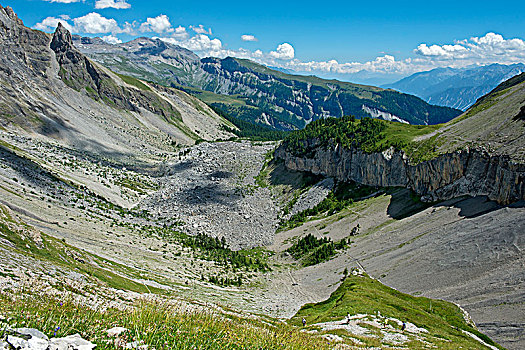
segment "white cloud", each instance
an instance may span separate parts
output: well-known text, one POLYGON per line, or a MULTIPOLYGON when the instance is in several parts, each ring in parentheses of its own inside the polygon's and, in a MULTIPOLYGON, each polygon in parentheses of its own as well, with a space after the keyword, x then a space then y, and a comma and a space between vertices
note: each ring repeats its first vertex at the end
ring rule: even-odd
POLYGON ((338 74, 353 74, 364 70, 369 72, 398 73, 406 71, 406 62, 402 61, 396 61, 394 56, 389 55, 385 55, 375 58, 374 60, 362 63, 360 62, 355 62, 339 63, 337 60, 302 62, 296 59, 286 63, 282 68, 286 68, 302 72, 318 72, 338 74))
POLYGON ((147 18, 146 22, 142 23, 140 27, 140 31, 144 32, 165 33, 169 33, 174 31, 170 22, 168 16, 162 14, 158 16, 153 18, 147 18))
POLYGON ((170 36, 179 40, 183 40, 187 38, 188 38, 189 34, 187 32, 186 28, 181 26, 178 26, 170 36))
POLYGON ((441 46, 435 45, 428 46, 423 43, 418 46, 414 51, 415 53, 420 55, 430 57, 428 56, 435 57, 453 57, 460 53, 466 53, 467 49, 460 45, 445 45, 441 46))
POLYGON ((131 8, 131 5, 124 0, 97 0, 95 4, 95 8, 98 9, 112 8, 117 9, 127 9, 131 8))
POLYGON ((244 41, 251 42, 255 42, 259 40, 253 35, 242 35, 241 38, 244 41))
POLYGON ((76 32, 92 34, 107 33, 117 33, 121 32, 121 30, 117 23, 115 19, 109 18, 111 19, 106 18, 95 12, 93 12, 84 16, 73 19, 74 25, 74 31, 76 32))
POLYGON ((110 44, 118 44, 122 43, 122 40, 112 35, 106 35, 108 36, 103 36, 101 39, 110 44))
POLYGON ((335 60, 303 62, 297 59, 293 59, 285 61, 279 59, 283 50, 271 51, 270 56, 276 59, 274 62, 270 61, 267 55, 261 58, 253 57, 259 62, 301 72, 341 75, 363 72, 383 74, 396 74, 407 75, 440 67, 451 67, 460 68, 475 65, 485 65, 495 63, 506 64, 521 63, 525 62, 525 41, 519 38, 505 39, 502 35, 488 32, 485 36, 459 40, 451 44, 438 45, 422 43, 414 50, 416 57, 397 60, 394 56, 386 54, 366 62, 347 62, 341 63, 335 60))
POLYGON ((448 44, 444 45, 433 45, 421 44, 413 51, 418 55, 425 59, 459 67, 474 64, 481 64, 500 63, 505 64, 516 63, 525 61, 525 41, 518 38, 510 39, 506 39, 500 34, 489 32, 485 36, 479 37, 472 37, 468 39, 457 41, 452 45, 448 44))
POLYGON ((48 0, 49 2, 54 3, 74 3, 79 2, 84 0, 48 0))
POLYGON ((279 60, 289 60, 293 59, 295 55, 295 51, 293 47, 293 46, 288 43, 282 43, 284 44, 280 44, 277 48, 276 51, 272 51, 270 52, 270 56, 279 60))
MULTIPOLYGON (((421 43, 413 51, 413 57, 398 60, 392 55, 384 54, 365 62, 341 62, 334 60, 305 62, 295 58, 295 50, 291 44, 285 42, 279 45, 274 51, 264 52, 259 49, 252 51, 241 48, 234 50, 227 48, 219 38, 213 38, 211 29, 205 29, 203 25, 189 27, 195 34, 191 36, 186 27, 180 26, 174 28, 165 14, 149 19, 142 23, 135 22, 131 23, 125 22, 121 27, 113 18, 106 18, 97 13, 93 12, 84 16, 71 19, 66 15, 55 17, 47 17, 33 27, 45 31, 53 31, 60 21, 72 33, 107 34, 103 39, 114 44, 120 41, 115 35, 122 33, 136 35, 137 31, 158 33, 164 41, 184 47, 195 52, 202 57, 210 56, 223 58, 229 56, 251 59, 262 64, 288 69, 294 71, 322 75, 342 75, 366 72, 375 74, 398 75, 406 75, 439 67, 452 67, 459 68, 474 65, 484 65, 494 63, 508 64, 525 62, 525 41, 519 38, 507 39, 496 33, 489 33, 480 37, 474 37, 440 45, 436 44, 421 43)), ((246 34, 240 37, 245 41, 257 41, 256 36, 246 34)), ((118 3, 124 0, 97 0, 118 3)), ((71 0, 53 0, 57 1, 73 1, 71 0)))
POLYGON ((194 31, 195 33, 200 34, 212 35, 212 32, 210 27, 207 31, 201 23, 199 26, 190 26, 190 29, 194 31))
POLYGON ((131 35, 136 35, 136 28, 138 25, 138 24, 135 20, 133 23, 125 22, 120 31, 121 33, 125 33, 131 35))
POLYGON ((62 23, 63 26, 70 31, 73 31, 73 27, 67 21, 67 16, 64 16, 65 18, 48 17, 43 20, 39 23, 36 24, 33 28, 38 30, 47 31, 53 31, 58 25, 58 23, 62 23))
POLYGON ((45 31, 54 31, 59 22, 72 33, 94 34, 115 33, 120 33, 127 32, 126 30, 119 27, 117 21, 111 18, 106 18, 97 13, 93 12, 83 16, 71 19, 67 15, 63 15, 59 18, 53 17, 47 17, 32 28, 45 31))
POLYGON ((222 42, 218 39, 212 39, 208 36, 203 34, 198 34, 186 40, 178 40, 172 37, 164 37, 160 39, 169 43, 178 45, 180 46, 199 53, 204 56, 216 56, 221 57, 225 55, 223 55, 222 42))

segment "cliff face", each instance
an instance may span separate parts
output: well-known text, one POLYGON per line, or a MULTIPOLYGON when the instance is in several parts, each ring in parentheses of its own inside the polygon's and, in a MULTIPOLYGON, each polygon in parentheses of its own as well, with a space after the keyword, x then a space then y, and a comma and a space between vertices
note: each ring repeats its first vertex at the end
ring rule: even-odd
POLYGON ((10 7, 2 7, 0 4, 0 58, 0 74, 4 74, 9 76, 18 83, 26 80, 33 75, 46 77, 46 71, 50 64, 50 59, 45 48, 43 51, 41 47, 47 47, 50 38, 45 33, 32 30, 24 26, 22 22, 10 7))
POLYGON ((362 184, 374 186, 399 186, 411 188, 426 201, 444 200, 464 195, 486 195, 491 199, 503 204, 507 204, 525 199, 525 164, 513 162, 506 156, 492 156, 485 152, 473 149, 458 151, 441 155, 435 159, 414 165, 410 164, 404 153, 392 149, 381 153, 373 153, 369 154, 357 149, 347 149, 337 146, 325 149, 320 147, 309 157, 298 157, 286 151, 286 144, 282 144, 276 151, 276 158, 284 160, 286 167, 292 170, 305 171, 332 177, 342 181, 354 181, 362 184))

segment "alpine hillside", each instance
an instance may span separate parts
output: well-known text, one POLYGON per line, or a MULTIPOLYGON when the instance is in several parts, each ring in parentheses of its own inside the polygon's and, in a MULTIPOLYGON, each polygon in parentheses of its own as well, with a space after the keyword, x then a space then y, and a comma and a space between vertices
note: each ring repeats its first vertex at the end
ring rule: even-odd
POLYGON ((286 130, 300 129, 315 119, 329 117, 340 117, 344 115, 367 116, 416 124, 435 124, 448 121, 459 114, 458 110, 430 105, 416 97, 391 90, 307 76, 293 75, 274 70, 251 61, 229 57, 223 59, 213 58, 200 58, 189 51, 178 46, 169 44, 158 39, 139 38, 127 43, 112 45, 97 39, 75 37, 75 45, 90 58, 117 72, 166 85, 183 86, 191 93, 228 114, 241 119, 268 125, 274 128, 286 130))
POLYGON ((350 248, 352 258, 358 259, 367 270, 382 276, 382 281, 402 291, 443 298, 457 302, 467 309, 480 327, 513 350, 523 346, 524 313, 521 305, 525 291, 519 272, 523 263, 525 183, 525 72, 502 83, 492 91, 478 100, 467 112, 446 124, 421 127, 368 119, 357 120, 348 117, 337 120, 323 120, 312 123, 303 130, 291 132, 274 154, 290 170, 310 172, 345 182, 353 181, 373 188, 396 187, 401 189, 382 199, 377 198, 366 204, 353 204, 336 217, 318 220, 317 212, 311 211, 301 216, 293 217, 293 229, 296 221, 307 223, 281 236, 283 240, 299 232, 314 234, 318 231, 343 234, 346 224, 354 227, 359 221, 361 231, 365 222, 373 227, 350 248), (400 199, 406 194, 406 187, 421 196, 411 204, 400 199), (451 210, 458 213, 457 221, 449 217, 451 210), (382 220, 374 211, 389 213, 382 220))
POLYGON ((132 154, 135 147, 154 152, 151 147, 155 145, 160 149, 171 150, 175 144, 192 144, 199 139, 229 138, 233 135, 223 130, 223 126, 233 126, 199 100, 180 90, 144 83, 130 77, 116 74, 89 60, 73 46, 71 35, 64 27, 59 26, 53 36, 26 28, 20 20, 9 10, 3 9, 1 15, 1 46, 0 79, 2 83, 0 94, 0 122, 3 128, 10 126, 52 137, 88 149, 94 149, 132 154))
MULTIPOLYGON (((522 74, 504 83, 461 116, 441 125, 416 125, 363 117, 323 118, 329 104, 359 98, 358 110, 388 107, 429 122, 430 111, 459 112, 429 105, 418 98, 392 91, 306 77, 295 77, 238 59, 199 59, 188 51, 146 38, 115 46, 105 57, 116 57, 151 77, 142 79, 85 55, 71 33, 60 24, 51 35, 27 28, 10 7, 0 8, 0 348, 33 349, 311 349, 330 350, 384 348, 425 349, 522 349, 524 345, 523 301, 524 229, 523 180, 524 83, 522 74), (258 110, 311 106, 312 116, 304 129, 286 132, 247 123, 224 112, 221 104, 258 110), (171 71, 163 76, 180 76, 180 81, 161 81, 161 66, 171 71), (185 78, 213 91, 185 86, 185 78), (238 89, 245 95, 225 95, 238 89)), ((282 129, 305 126, 280 123, 282 129)))

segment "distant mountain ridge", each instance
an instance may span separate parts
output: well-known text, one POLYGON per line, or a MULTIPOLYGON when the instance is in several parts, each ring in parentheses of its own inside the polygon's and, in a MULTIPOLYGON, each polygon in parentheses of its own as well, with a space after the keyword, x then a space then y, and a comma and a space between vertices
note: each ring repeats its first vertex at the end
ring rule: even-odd
POLYGON ((471 68, 437 68, 429 71, 416 73, 397 82, 382 86, 388 88, 392 88, 405 93, 413 94, 420 97, 427 102, 437 105, 450 107, 458 109, 465 110, 476 102, 477 99, 489 92, 504 81, 525 71, 525 64, 520 63, 510 65, 494 64, 471 68))
POLYGON ((73 38, 76 47, 92 59, 116 72, 165 85, 181 87, 228 114, 241 119, 268 125, 283 130, 300 129, 312 121, 321 118, 354 115, 358 117, 389 115, 392 119, 404 121, 414 124, 433 124, 445 122, 460 114, 458 110, 430 105, 419 98, 409 95, 376 87, 323 79, 312 76, 293 75, 269 68, 248 60, 229 57, 223 59, 217 58, 200 58, 189 50, 162 41, 158 39, 139 38, 126 43, 114 45, 108 44, 99 39, 83 38, 77 36, 73 38), (366 112, 373 110, 373 114, 366 112))

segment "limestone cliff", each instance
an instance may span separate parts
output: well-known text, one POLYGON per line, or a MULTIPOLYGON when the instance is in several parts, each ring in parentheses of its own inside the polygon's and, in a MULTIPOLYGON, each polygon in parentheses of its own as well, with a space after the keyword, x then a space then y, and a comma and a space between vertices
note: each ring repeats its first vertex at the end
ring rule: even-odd
MULTIPOLYGON (((286 151, 286 142, 277 149, 275 154, 277 158, 284 160, 286 167, 292 170, 305 171, 332 177, 342 181, 354 181, 366 185, 387 187, 392 186, 400 186, 412 189, 426 201, 444 200, 465 195, 484 195, 502 204, 507 204, 525 199, 525 164, 516 162, 503 155, 490 155, 486 152, 475 149, 458 150, 454 152, 443 154, 434 159, 414 165, 410 164, 406 155, 402 152, 391 149, 380 153, 366 153, 355 148, 347 149, 337 146, 326 148, 317 148, 311 157, 298 157, 286 151)), ((315 139, 308 142, 315 143, 315 139)))

